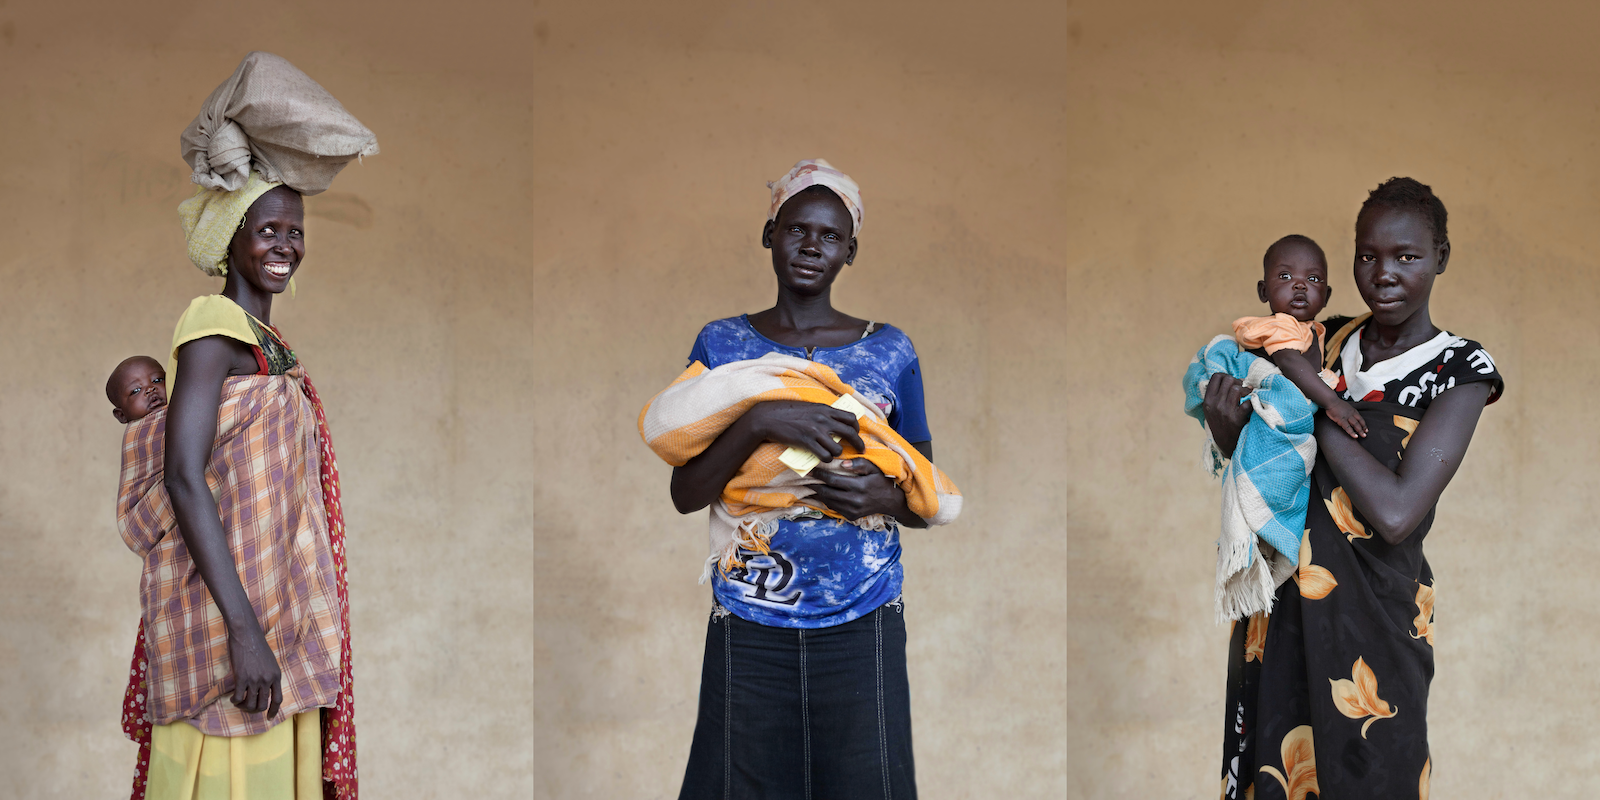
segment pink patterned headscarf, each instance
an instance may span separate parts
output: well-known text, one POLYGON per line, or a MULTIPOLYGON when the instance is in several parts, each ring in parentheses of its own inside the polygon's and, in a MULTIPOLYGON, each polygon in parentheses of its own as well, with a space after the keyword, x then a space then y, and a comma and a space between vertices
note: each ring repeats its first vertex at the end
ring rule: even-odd
POLYGON ((863 216, 860 189, 854 180, 822 159, 801 160, 786 174, 778 180, 767 184, 772 193, 768 221, 774 221, 783 203, 802 190, 815 185, 825 186, 839 196, 851 216, 853 225, 852 237, 859 236, 863 216))

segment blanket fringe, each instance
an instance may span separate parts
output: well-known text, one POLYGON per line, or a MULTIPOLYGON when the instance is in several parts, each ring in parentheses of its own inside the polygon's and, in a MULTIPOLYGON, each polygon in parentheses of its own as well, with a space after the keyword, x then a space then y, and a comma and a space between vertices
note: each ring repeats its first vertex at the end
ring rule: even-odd
POLYGON ((887 515, 879 514, 873 514, 855 521, 853 523, 862 529, 877 532, 887 532, 898 523, 893 518, 887 515))
POLYGON ((1240 563, 1236 552, 1225 558, 1219 551, 1218 570, 1215 592, 1216 621, 1218 625, 1234 620, 1247 618, 1257 613, 1272 613, 1276 589, 1296 574, 1298 566, 1259 538, 1252 536, 1245 557, 1249 559, 1248 565, 1240 563))
MULTIPOLYGON (((720 572, 726 574, 737 568, 744 567, 744 561, 739 555, 741 549, 748 550, 758 554, 770 553, 770 539, 777 529, 778 518, 759 518, 751 517, 740 521, 733 532, 731 540, 725 545, 720 553, 714 553, 708 556, 699 581, 702 585, 710 577, 712 566, 716 565, 720 572)), ((808 510, 804 507, 797 507, 793 511, 802 512, 808 510)))
MULTIPOLYGON (((751 515, 740 520, 734 530, 731 539, 719 552, 708 555, 698 582, 703 585, 711 576, 714 566, 724 575, 745 565, 740 555, 741 549, 760 555, 770 553, 770 538, 777 532, 778 524, 781 520, 812 516, 817 513, 809 507, 801 505, 788 508, 775 515, 751 515)), ((898 529, 898 521, 889 515, 873 514, 853 522, 863 530, 885 533, 898 529)), ((952 495, 959 503, 960 495, 952 495)))

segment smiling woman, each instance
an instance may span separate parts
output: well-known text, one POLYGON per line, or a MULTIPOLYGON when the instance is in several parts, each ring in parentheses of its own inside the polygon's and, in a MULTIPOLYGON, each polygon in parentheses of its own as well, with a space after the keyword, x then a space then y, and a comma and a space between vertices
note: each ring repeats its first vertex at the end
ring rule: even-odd
POLYGON ((153 798, 235 796, 229 785, 250 787, 252 796, 321 796, 325 766, 340 796, 353 797, 354 784, 347 606, 336 467, 319 398, 293 352, 270 321, 273 296, 284 291, 305 255, 302 195, 253 175, 239 192, 201 190, 182 210, 197 267, 226 274, 223 293, 195 299, 178 323, 172 344, 174 385, 169 409, 129 427, 119 519, 129 545, 145 558, 144 611, 134 669, 141 691, 131 684, 124 728, 142 745, 136 792, 153 798), (320 709, 327 709, 338 730, 332 740, 343 755, 329 763, 322 754, 327 736, 320 709), (223 257, 207 254, 216 229, 231 230, 223 257))
POLYGON ((133 796, 162 800, 357 798, 357 777, 343 520, 338 470, 321 400, 298 356, 272 324, 273 299, 289 288, 306 255, 303 195, 323 191, 346 161, 377 149, 367 132, 303 73, 276 56, 253 52, 214 94, 183 140, 200 189, 179 207, 191 261, 206 274, 225 278, 221 293, 192 300, 173 336, 170 404, 127 426, 117 520, 125 542, 143 559, 142 617, 124 708, 123 731, 141 745, 133 796), (302 130, 327 130, 330 126, 357 132, 328 156, 284 146, 285 141, 309 148, 302 130), (253 139, 243 120, 270 109, 272 149, 253 139))

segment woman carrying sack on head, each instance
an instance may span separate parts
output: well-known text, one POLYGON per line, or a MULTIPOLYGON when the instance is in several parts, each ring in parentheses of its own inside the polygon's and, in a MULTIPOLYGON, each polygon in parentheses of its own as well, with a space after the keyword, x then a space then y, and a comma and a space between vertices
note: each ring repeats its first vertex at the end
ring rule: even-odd
POLYGON ((179 208, 192 262, 209 275, 225 277, 221 294, 195 298, 179 321, 173 338, 170 405, 127 427, 117 517, 124 540, 144 561, 141 595, 142 618, 124 710, 124 731, 141 746, 133 797, 154 800, 269 800, 356 799, 357 785, 344 535, 337 466, 321 400, 297 355, 270 321, 274 297, 290 287, 306 253, 303 195, 317 194, 349 160, 378 152, 374 137, 315 82, 277 56, 252 52, 212 95, 181 141, 200 190, 179 208))

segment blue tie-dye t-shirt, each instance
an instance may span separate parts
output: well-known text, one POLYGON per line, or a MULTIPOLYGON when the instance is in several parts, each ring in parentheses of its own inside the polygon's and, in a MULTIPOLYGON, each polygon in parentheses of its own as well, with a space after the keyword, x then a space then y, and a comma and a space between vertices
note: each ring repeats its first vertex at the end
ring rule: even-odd
MULTIPOLYGON (((716 599, 731 612, 746 620, 769 626, 812 629, 839 625, 861 617, 901 595, 902 573, 898 527, 882 532, 866 531, 848 522, 821 516, 781 521, 770 541, 770 555, 744 554, 746 566, 727 575, 713 569, 713 589, 716 599)), ((884 324, 862 339, 843 347, 815 348, 809 359, 832 368, 843 381, 885 411, 890 425, 910 443, 931 441, 923 403, 923 390, 918 357, 910 339, 897 328, 884 324)), ((776 352, 807 359, 805 348, 787 346, 763 337, 743 315, 708 323, 699 334, 689 357, 711 368, 776 352)))

